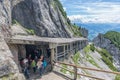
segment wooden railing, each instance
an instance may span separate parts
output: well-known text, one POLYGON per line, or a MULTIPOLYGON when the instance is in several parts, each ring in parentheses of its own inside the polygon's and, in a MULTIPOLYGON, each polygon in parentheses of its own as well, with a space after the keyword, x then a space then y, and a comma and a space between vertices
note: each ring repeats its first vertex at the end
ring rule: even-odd
POLYGON ((78 73, 77 69, 84 69, 94 71, 107 73, 111 74, 115 74, 120 75, 120 72, 109 71, 97 69, 85 67, 77 66, 73 64, 63 63, 65 62, 54 61, 54 67, 55 66, 59 67, 60 68, 68 71, 74 74, 74 79, 72 80, 77 80, 77 75, 79 75, 87 77, 94 79, 101 80, 106 80, 101 78, 100 78, 89 75, 85 74, 78 73), (70 70, 67 68, 61 67, 60 65, 56 65, 55 63, 61 64, 73 67, 74 69, 74 71, 70 70))

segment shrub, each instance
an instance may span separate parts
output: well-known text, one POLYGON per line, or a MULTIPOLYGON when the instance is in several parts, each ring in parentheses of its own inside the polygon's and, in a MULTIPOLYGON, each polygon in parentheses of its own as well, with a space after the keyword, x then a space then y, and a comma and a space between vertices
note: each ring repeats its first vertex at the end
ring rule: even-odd
POLYGON ((93 53, 95 50, 94 44, 92 44, 90 45, 90 49, 93 53))

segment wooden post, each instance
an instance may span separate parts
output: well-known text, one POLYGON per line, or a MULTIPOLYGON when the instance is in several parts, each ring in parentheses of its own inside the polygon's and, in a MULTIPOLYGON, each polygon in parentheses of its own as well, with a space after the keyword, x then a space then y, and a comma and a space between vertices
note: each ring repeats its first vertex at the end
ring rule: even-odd
POLYGON ((58 45, 55 49, 56 53, 55 54, 56 61, 58 61, 58 53, 57 49, 58 45))
POLYGON ((52 48, 51 51, 51 59, 52 71, 53 69, 54 63, 53 62, 54 58, 54 54, 55 54, 54 52, 54 48, 52 48))
POLYGON ((70 43, 70 54, 72 54, 72 50, 71 52, 72 48, 72 43, 70 43))
POLYGON ((74 66, 74 79, 72 80, 77 80, 77 68, 78 67, 74 66))
POLYGON ((64 56, 64 61, 65 59, 65 51, 66 53, 65 46, 67 45, 62 46, 64 47, 64 52, 63 50, 64 56))

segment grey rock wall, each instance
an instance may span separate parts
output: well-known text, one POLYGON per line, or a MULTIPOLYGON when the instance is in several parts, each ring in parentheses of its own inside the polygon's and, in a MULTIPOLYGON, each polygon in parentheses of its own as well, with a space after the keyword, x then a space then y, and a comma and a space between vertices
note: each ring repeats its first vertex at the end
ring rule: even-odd
POLYGON ((13 0, 12 3, 12 17, 13 21, 14 19, 18 21, 21 25, 27 28, 35 30, 35 33, 40 36, 47 37, 71 37, 70 34, 70 33, 66 24, 65 25, 66 20, 65 19, 62 15, 59 9, 53 0, 13 0))
POLYGON ((96 46, 106 49, 112 56, 113 57, 115 66, 119 69, 117 70, 120 70, 120 52, 119 48, 117 48, 114 44, 113 45, 109 39, 104 38, 103 34, 99 34, 96 38, 95 37, 93 41, 95 45, 96 46))
POLYGON ((19 73, 19 71, 18 67, 14 61, 14 58, 10 50, 9 49, 9 48, 4 39, 5 36, 6 38, 5 34, 9 34, 11 23, 11 0, 0 0, 0 80, 5 80, 3 79, 10 80, 14 80, 12 79, 17 80, 25 80, 25 79, 23 75, 19 73))
POLYGON ((11 24, 11 4, 10 0, 0 0, 0 26, 5 25, 6 26, 10 26, 11 24))
POLYGON ((88 36, 88 30, 84 28, 82 28, 80 29, 80 33, 81 33, 83 37, 87 38, 88 36))

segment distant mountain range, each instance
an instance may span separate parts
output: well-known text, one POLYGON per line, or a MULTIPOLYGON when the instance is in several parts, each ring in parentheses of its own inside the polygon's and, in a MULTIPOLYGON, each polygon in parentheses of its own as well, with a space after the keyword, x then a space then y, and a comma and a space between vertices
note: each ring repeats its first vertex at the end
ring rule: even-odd
POLYGON ((89 40, 91 40, 95 37, 100 33, 106 33, 108 31, 116 31, 120 32, 120 24, 112 23, 76 23, 76 25, 83 27, 89 30, 89 37, 88 35, 89 40))

